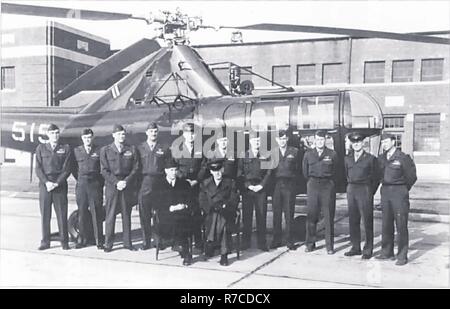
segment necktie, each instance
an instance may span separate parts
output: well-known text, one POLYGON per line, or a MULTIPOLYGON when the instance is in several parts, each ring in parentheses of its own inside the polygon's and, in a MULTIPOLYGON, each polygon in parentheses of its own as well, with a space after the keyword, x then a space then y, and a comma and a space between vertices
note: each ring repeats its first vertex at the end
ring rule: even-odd
POLYGON ((91 151, 91 147, 89 146, 86 147, 86 152, 89 154, 91 151))
POLYGON ((54 151, 57 145, 55 144, 51 144, 51 148, 53 152, 54 151))
POLYGON ((117 150, 118 148, 119 153, 121 153, 123 148, 122 145, 117 145, 117 150))
POLYGON ((153 151, 153 150, 155 146, 156 145, 152 144, 150 146, 150 150, 153 151))

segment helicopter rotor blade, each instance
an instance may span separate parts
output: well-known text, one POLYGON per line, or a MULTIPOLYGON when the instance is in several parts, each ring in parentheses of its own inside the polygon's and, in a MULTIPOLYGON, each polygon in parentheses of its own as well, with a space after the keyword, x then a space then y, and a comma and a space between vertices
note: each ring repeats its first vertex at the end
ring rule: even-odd
POLYGON ((294 32, 322 33, 344 35, 354 37, 379 38, 417 42, 450 45, 450 39, 438 37, 413 34, 408 34, 389 32, 368 30, 345 28, 326 27, 318 26, 300 25, 282 24, 263 23, 259 24, 256 24, 244 26, 231 27, 227 26, 223 26, 220 28, 225 28, 247 30, 260 30, 271 31, 294 32))
POLYGON ((88 20, 112 20, 135 19, 139 19, 146 20, 142 17, 134 16, 130 14, 107 12, 89 10, 75 9, 56 7, 39 6, 31 5, 7 3, 1 3, 1 12, 7 14, 29 15, 36 16, 60 18, 85 19, 88 20))
POLYGON ((55 98, 57 100, 63 100, 83 90, 85 90, 101 82, 106 80, 130 65, 154 52, 158 51, 161 47, 157 41, 153 39, 143 39, 114 54, 98 65, 92 68, 78 78, 73 81, 58 93, 55 98))

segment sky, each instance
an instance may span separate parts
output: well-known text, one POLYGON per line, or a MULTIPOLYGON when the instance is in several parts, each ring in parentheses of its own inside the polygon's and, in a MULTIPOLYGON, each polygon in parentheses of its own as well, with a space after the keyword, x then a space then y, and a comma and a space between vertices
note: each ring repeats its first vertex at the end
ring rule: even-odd
MULTIPOLYGON (((282 23, 363 29, 370 30, 401 32, 412 32, 450 30, 450 1, 86 1, 27 1, 1 0, 5 2, 51 6, 136 14, 151 12, 157 15, 163 10, 169 10, 173 11, 178 7, 183 12, 193 16, 202 16, 204 24, 215 26, 238 26, 259 23, 282 23)), ((155 37, 154 25, 148 25, 143 21, 131 20, 109 21, 85 21, 70 19, 51 19, 108 39, 113 49, 121 49, 137 41, 143 37, 155 37)), ((244 42, 267 41, 316 37, 322 37, 316 34, 286 33, 248 30, 243 32, 244 42)), ((191 33, 190 40, 193 45, 206 44, 229 43, 232 30, 221 30, 217 32, 211 29, 191 33)), ((2 14, 2 28, 14 28, 45 23, 48 18, 16 15, 2 14)))

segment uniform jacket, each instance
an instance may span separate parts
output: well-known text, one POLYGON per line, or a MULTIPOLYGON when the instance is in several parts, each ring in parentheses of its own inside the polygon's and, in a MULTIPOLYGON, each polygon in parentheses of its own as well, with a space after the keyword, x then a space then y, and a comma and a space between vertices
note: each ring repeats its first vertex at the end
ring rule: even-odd
POLYGON ((382 184, 389 185, 399 185, 403 184, 407 186, 408 190, 410 190, 417 180, 416 167, 414 162, 409 155, 406 154, 397 149, 396 149, 388 161, 387 156, 387 152, 385 152, 380 156, 378 160, 380 171, 381 180, 382 184))
POLYGON ((127 182, 127 187, 135 180, 139 169, 139 160, 137 151, 135 147, 124 144, 122 152, 119 152, 114 143, 113 143, 102 148, 100 154, 101 172, 107 183, 115 186, 121 179, 127 182))
MULTIPOLYGON (((215 159, 224 159, 223 163, 224 173, 223 171, 223 176, 228 178, 235 179, 236 179, 237 169, 237 161, 235 157, 236 156, 229 156, 227 153, 224 157, 218 149, 213 150, 215 151, 210 150, 207 154, 207 160, 204 160, 204 164, 205 164, 204 168, 206 171, 207 167, 207 163, 212 160, 215 159)), ((205 177, 209 177, 207 171, 205 177)))
POLYGON ((250 150, 245 153, 243 157, 238 160, 238 167, 237 176, 246 189, 251 185, 261 185, 265 188, 269 182, 272 170, 270 169, 261 169, 261 163, 267 163, 268 166, 270 162, 268 159, 261 156, 254 157, 253 152, 250 150))
POLYGON ((203 181, 200 186, 200 191, 199 200, 200 206, 206 214, 214 213, 218 213, 224 216, 226 220, 232 220, 235 216, 239 200, 239 197, 236 185, 234 180, 229 178, 223 178, 217 187, 212 176, 203 181))
POLYGON ((293 179, 297 177, 301 172, 302 163, 300 160, 299 151, 296 147, 287 146, 284 157, 279 149, 278 151, 279 159, 279 163, 275 168, 272 173, 275 178, 289 178, 293 179))
POLYGON ((194 148, 191 154, 184 144, 175 152, 172 148, 172 156, 178 164, 179 176, 186 179, 201 181, 205 176, 205 171, 203 168, 203 160, 202 149, 198 150, 194 148))
POLYGON ((335 151, 328 148, 325 146, 320 158, 316 149, 312 149, 307 152, 304 157, 302 166, 303 168, 303 174, 306 179, 311 177, 320 178, 329 178, 334 180, 337 167, 337 155, 335 151))
POLYGON ((58 183, 60 185, 64 184, 70 175, 72 166, 72 155, 69 144, 58 144, 53 151, 50 145, 51 144, 47 143, 38 145, 36 149, 36 174, 40 181, 40 182, 44 184, 49 181, 58 183))
POLYGON ((370 186, 372 191, 370 192, 375 193, 378 187, 379 183, 379 171, 377 159, 369 153, 363 151, 362 153, 356 162, 355 161, 354 153, 352 152, 344 158, 344 163, 347 180, 348 184, 366 184, 370 186))
POLYGON ((167 154, 167 146, 164 146, 157 142, 152 150, 150 150, 150 147, 146 141, 137 147, 140 156, 141 172, 142 175, 163 176, 164 174, 164 164, 165 158, 167 154))
POLYGON ((96 179, 104 181, 101 175, 100 158, 100 148, 92 145, 90 153, 87 153, 84 145, 80 145, 74 149, 74 166, 72 172, 75 178, 81 177, 89 179, 96 179))

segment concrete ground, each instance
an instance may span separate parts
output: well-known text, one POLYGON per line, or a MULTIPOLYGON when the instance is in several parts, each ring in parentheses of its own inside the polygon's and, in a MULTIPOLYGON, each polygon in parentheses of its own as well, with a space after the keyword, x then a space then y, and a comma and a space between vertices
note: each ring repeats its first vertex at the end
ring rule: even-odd
MULTIPOLYGON (((118 219, 115 250, 107 254, 92 247, 62 251, 58 242, 52 242, 52 248, 45 251, 37 251, 41 236, 40 217, 37 196, 28 182, 11 186, 16 174, 8 172, 7 177, 2 173, 0 199, 0 287, 116 287, 161 288, 329 288, 337 287, 362 288, 382 287, 387 288, 405 287, 410 288, 450 287, 449 258, 448 187, 441 184, 422 184, 412 192, 412 209, 425 209, 427 217, 420 217, 424 212, 416 211, 418 216, 409 221, 410 240, 409 263, 403 267, 395 266, 393 261, 363 260, 359 257, 345 257, 343 253, 349 249, 348 236, 348 220, 344 195, 338 200, 335 228, 337 253, 333 255, 326 255, 323 239, 318 242, 318 250, 305 254, 303 242, 298 242, 299 248, 295 251, 290 251, 285 247, 263 252, 253 248, 242 252, 241 259, 237 261, 235 253, 230 255, 230 266, 224 267, 219 265, 219 255, 205 261, 194 251, 194 263, 189 267, 182 266, 182 261, 178 254, 169 248, 161 252, 159 260, 155 260, 155 249, 133 252, 121 249, 121 223, 118 219)), ((381 223, 379 212, 375 211, 375 254, 379 254, 381 239, 381 223)), ((135 245, 140 248, 139 218, 137 212, 133 210, 133 236, 135 245)), ((272 221, 269 211, 267 223, 269 230, 268 240, 270 244, 272 221)), ((57 230, 56 219, 52 218, 52 232, 57 230)), ((73 210, 76 206, 71 195, 69 208, 73 210)), ((297 210, 301 211, 304 207, 300 198, 297 210)))

